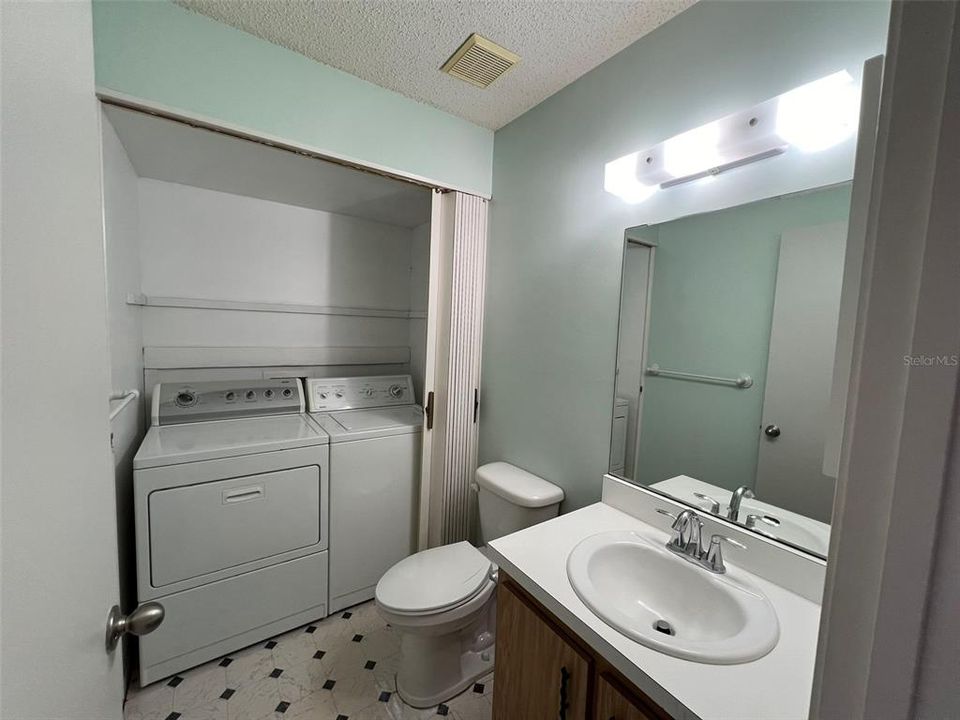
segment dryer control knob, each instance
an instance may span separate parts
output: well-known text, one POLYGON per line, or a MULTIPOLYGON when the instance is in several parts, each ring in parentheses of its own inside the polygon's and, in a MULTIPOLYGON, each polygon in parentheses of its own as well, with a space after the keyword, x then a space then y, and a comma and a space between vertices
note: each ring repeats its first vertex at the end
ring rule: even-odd
POLYGON ((191 407, 197 403, 198 398, 195 392, 191 390, 183 390, 178 393, 175 400, 176 404, 181 407, 191 407))
POLYGON ((404 394, 404 387, 401 385, 395 384, 397 385, 392 385, 389 389, 389 393, 393 398, 398 399, 402 398, 404 394))

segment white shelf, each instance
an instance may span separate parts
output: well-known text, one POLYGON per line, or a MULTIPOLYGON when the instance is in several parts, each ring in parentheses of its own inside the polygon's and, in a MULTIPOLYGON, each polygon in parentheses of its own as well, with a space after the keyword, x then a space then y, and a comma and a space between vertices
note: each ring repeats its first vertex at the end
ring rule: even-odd
POLYGON ((328 306, 222 300, 216 299, 151 296, 140 294, 129 294, 126 304, 153 307, 258 312, 305 314, 406 319, 422 319, 426 317, 426 312, 406 309, 328 306))
POLYGON ((405 346, 393 347, 193 347, 145 346, 144 351, 144 369, 220 368, 245 367, 288 367, 301 366, 405 364, 410 362, 410 348, 405 346))

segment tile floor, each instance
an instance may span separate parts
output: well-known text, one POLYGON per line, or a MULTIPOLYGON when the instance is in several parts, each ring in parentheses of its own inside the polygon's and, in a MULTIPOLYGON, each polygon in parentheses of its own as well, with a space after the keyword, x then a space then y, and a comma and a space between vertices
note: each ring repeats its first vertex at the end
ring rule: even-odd
POLYGON ((141 689, 135 684, 130 687, 124 709, 125 720, 423 720, 443 715, 456 720, 489 720, 492 712, 493 675, 486 677, 446 704, 422 711, 405 705, 395 693, 395 675, 399 659, 399 640, 396 632, 382 621, 372 601, 181 673, 141 689))

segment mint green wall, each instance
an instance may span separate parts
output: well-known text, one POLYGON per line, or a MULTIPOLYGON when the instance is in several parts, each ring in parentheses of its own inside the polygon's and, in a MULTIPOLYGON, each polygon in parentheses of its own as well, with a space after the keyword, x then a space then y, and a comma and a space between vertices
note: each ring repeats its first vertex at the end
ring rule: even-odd
POLYGON ((709 183, 693 183, 661 192, 640 205, 628 205, 603 191, 603 164, 627 153, 648 147, 673 135, 751 105, 845 67, 855 75, 866 58, 884 52, 889 5, 877 2, 707 2, 696 4, 496 133, 485 314, 480 451, 481 462, 503 458, 559 484, 567 492, 565 511, 599 500, 601 477, 607 465, 619 299, 619 279, 624 229, 847 180, 852 176, 853 141, 831 152, 801 156, 791 153, 719 176, 709 183))
POLYGON ((781 232, 787 229, 847 220, 850 201, 850 185, 764 201, 657 225, 658 241, 652 290, 648 360, 669 368, 733 377, 745 372, 754 379, 753 387, 742 389, 656 377, 645 378, 639 471, 634 479, 646 485, 683 474, 732 490, 742 485, 754 485, 781 232))
POLYGON ((489 196, 491 188, 493 132, 407 98, 163 0, 93 0, 96 79, 98 86, 175 109, 310 147, 340 157, 411 174, 475 194, 489 196))

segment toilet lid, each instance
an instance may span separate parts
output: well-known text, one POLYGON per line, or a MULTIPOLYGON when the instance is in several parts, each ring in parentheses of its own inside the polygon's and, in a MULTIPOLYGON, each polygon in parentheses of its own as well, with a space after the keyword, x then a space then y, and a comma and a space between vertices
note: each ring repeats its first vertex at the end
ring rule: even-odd
POLYGON ((402 560, 384 574, 376 587, 376 600, 383 608, 397 613, 416 614, 438 612, 458 606, 478 593, 490 577, 491 563, 484 555, 466 541, 419 552, 402 560))

